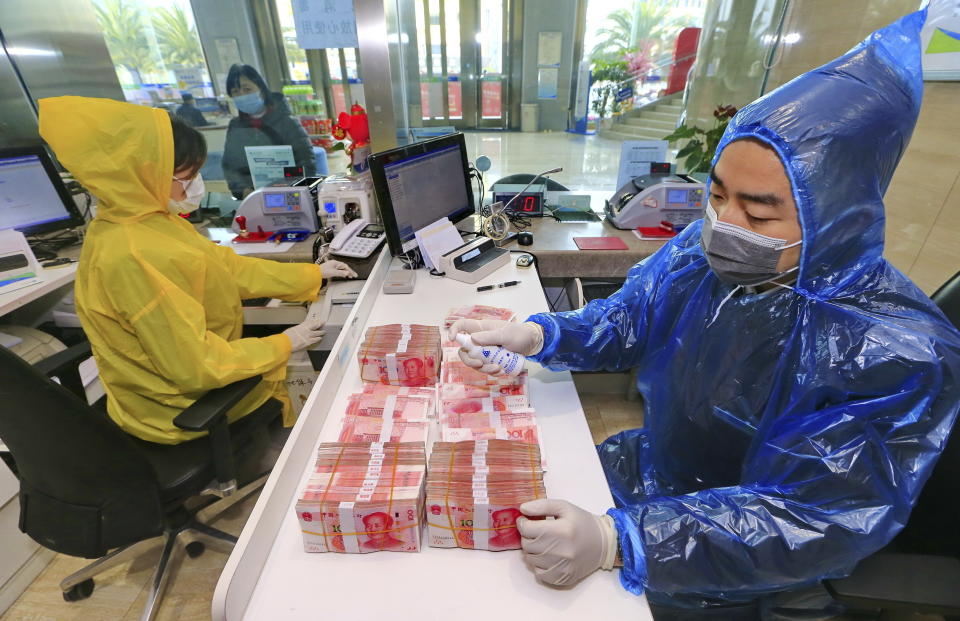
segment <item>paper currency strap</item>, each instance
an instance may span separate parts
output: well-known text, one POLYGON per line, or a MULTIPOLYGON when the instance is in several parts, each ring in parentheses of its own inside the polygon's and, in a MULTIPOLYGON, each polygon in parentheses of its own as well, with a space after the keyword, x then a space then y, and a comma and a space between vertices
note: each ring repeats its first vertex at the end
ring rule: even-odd
MULTIPOLYGON (((369 499, 375 489, 382 474, 381 466, 385 457, 383 442, 371 443, 367 473, 360 491, 357 496, 357 502, 362 502, 369 499)), ((346 532, 340 532, 328 533, 323 518, 320 522, 322 532, 317 532, 301 529, 303 533, 324 537, 324 542, 330 537, 355 537, 391 533, 420 527, 419 519, 409 525, 374 531, 346 532)), ((397 475, 401 442, 396 442, 391 450, 393 454, 393 462, 390 474, 390 489, 387 510, 388 515, 392 513, 393 494, 397 475)), ((342 444, 331 472, 331 483, 327 485, 319 502, 320 506, 324 506, 329 490, 333 487, 332 483, 340 465, 346 446, 342 444)), ((355 502, 342 502, 338 504, 342 516, 345 510, 352 510, 355 502)), ((343 521, 341 516, 341 531, 343 521)))

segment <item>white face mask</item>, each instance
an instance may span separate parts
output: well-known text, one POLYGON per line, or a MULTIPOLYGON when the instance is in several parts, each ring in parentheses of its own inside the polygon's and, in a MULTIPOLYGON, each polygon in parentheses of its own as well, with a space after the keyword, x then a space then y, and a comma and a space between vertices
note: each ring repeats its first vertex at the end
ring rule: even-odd
POLYGON ((183 181, 174 177, 174 180, 180 183, 186 195, 185 200, 177 201, 171 198, 168 203, 168 210, 173 214, 189 213, 199 208, 200 204, 205 193, 205 186, 201 174, 197 173, 195 177, 188 181, 183 181))

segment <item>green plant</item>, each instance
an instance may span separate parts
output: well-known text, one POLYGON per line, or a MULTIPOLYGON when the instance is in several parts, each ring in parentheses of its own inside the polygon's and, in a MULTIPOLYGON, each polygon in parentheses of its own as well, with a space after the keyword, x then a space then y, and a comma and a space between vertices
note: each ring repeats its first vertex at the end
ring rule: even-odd
POLYGON ((126 68, 137 83, 141 83, 141 73, 156 69, 156 62, 151 50, 144 28, 141 12, 138 7, 127 4, 122 0, 103 0, 102 4, 94 4, 98 22, 103 30, 104 38, 114 64, 126 68))
POLYGON ((307 59, 306 52, 299 45, 296 38, 296 34, 293 28, 284 29, 283 36, 284 46, 287 62, 292 65, 297 64, 307 64, 307 59))
POLYGON ((734 106, 726 106, 720 105, 714 110, 713 115, 715 119, 714 127, 708 130, 703 129, 698 126, 689 126, 683 123, 672 133, 662 139, 672 142, 682 139, 690 139, 680 150, 677 155, 678 160, 686 157, 684 164, 687 173, 708 172, 717 147, 725 131, 730 120, 735 114, 737 110, 734 106))
POLYGON ((194 26, 190 24, 182 7, 176 6, 170 9, 158 8, 154 10, 153 23, 161 53, 167 65, 178 65, 185 68, 203 66, 204 62, 203 54, 198 35, 194 26))
POLYGON ((616 93, 620 83, 630 78, 627 68, 627 64, 625 60, 606 61, 595 61, 592 71, 592 75, 594 82, 595 94, 592 104, 592 108, 602 120, 608 112, 618 112, 619 104, 616 100, 616 93))
MULTIPOLYGON (((603 60, 609 61, 619 58, 625 53, 633 51, 644 42, 653 43, 653 48, 659 48, 663 40, 675 35, 687 22, 670 16, 673 11, 673 3, 656 0, 642 0, 636 2, 632 10, 625 8, 611 12, 607 17, 610 26, 598 30, 597 34, 604 37, 591 51, 591 58, 596 61, 603 60)), ((652 49, 651 52, 658 53, 659 49, 652 49)))

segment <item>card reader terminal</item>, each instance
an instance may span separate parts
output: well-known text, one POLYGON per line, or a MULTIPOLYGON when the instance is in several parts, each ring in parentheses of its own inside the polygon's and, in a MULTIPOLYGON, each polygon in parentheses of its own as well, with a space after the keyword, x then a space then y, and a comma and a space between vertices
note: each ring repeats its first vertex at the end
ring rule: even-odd
POLYGON ((456 248, 441 256, 440 261, 440 267, 446 276, 462 282, 473 284, 477 282, 509 262, 509 251, 498 247, 492 238, 479 237, 456 248))

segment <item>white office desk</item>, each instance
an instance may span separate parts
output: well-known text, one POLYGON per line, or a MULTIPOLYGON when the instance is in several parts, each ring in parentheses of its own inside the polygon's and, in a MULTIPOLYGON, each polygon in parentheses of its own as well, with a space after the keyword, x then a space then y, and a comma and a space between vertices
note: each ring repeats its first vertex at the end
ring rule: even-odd
MULTIPOLYGON (((381 286, 388 268, 396 266, 384 250, 361 294, 237 543, 220 577, 213 600, 213 619, 282 621, 320 618, 441 620, 500 619, 582 619, 607 618, 652 619, 645 599, 628 593, 620 586, 618 572, 599 571, 572 589, 553 589, 537 582, 518 551, 493 552, 425 547, 421 553, 311 554, 304 552, 294 504, 313 463, 319 441, 336 441, 348 394, 363 389, 354 354, 367 326, 398 322, 440 324, 450 307, 474 303, 510 307, 521 317, 547 309, 546 301, 533 269, 518 269, 511 263, 477 285, 520 279, 521 285, 477 294, 476 287, 419 271, 413 295, 382 295, 381 286)), ((567 499, 598 514, 613 505, 570 373, 552 373, 529 362, 531 404, 536 408, 549 467, 544 479, 549 497, 567 499)))

